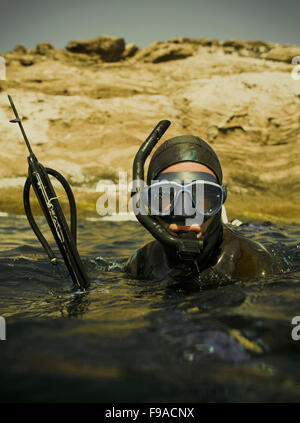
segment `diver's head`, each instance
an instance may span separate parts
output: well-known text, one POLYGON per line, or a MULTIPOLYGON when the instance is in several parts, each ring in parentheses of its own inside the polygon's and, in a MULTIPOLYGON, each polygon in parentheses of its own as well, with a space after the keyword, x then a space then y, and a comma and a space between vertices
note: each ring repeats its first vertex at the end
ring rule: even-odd
POLYGON ((153 188, 153 193, 159 190, 160 202, 166 213, 157 213, 156 219, 167 229, 178 236, 201 238, 205 232, 209 236, 221 230, 221 208, 226 198, 226 192, 222 184, 222 170, 218 157, 212 148, 203 140, 198 137, 190 135, 185 135, 169 139, 159 147, 153 155, 149 165, 147 180, 148 185, 153 188), (171 191, 171 201, 168 201, 170 194, 167 190, 171 191))
POLYGON ((168 251, 169 256, 174 256, 185 262, 201 263, 195 267, 199 270, 208 263, 213 252, 221 240, 222 231, 221 218, 221 209, 226 197, 226 191, 222 185, 222 170, 218 157, 212 148, 204 141, 198 137, 191 135, 178 136, 165 141, 155 152, 150 161, 147 177, 147 187, 144 186, 144 167, 146 159, 150 154, 158 141, 171 123, 167 120, 162 120, 156 126, 138 150, 133 163, 133 189, 131 193, 135 215, 139 221, 168 251), (196 215, 197 219, 192 230, 192 223, 184 224, 184 231, 180 227, 181 223, 178 219, 194 218, 196 215), (168 191, 171 197, 160 195, 168 191), (184 204, 179 213, 177 209, 180 204, 184 204), (198 191, 205 195, 197 196, 198 191), (195 228, 196 222, 199 228, 195 228), (189 197, 190 201, 186 201, 189 197))

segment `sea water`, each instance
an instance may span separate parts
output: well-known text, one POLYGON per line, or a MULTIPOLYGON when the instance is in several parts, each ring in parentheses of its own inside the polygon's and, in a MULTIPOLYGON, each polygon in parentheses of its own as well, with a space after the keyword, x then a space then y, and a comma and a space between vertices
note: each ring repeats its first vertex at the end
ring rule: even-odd
MULTIPOLYGON (((2 214, 0 220, 0 315, 6 323, 6 340, 0 341, 0 395, 2 401, 35 402, 258 402, 284 402, 300 400, 300 341, 292 338, 292 319, 300 314, 300 225, 276 225, 269 222, 246 222, 239 226, 230 225, 232 229, 266 245, 283 264, 281 273, 265 279, 239 280, 227 285, 204 290, 200 288, 168 287, 162 283, 133 279, 122 270, 129 255, 152 238, 139 223, 133 221, 78 220, 78 248, 92 283, 88 292, 82 293, 74 288, 63 263, 58 266, 52 266, 33 233, 25 217, 2 214)), ((41 227, 50 239, 44 219, 38 218, 41 227)))

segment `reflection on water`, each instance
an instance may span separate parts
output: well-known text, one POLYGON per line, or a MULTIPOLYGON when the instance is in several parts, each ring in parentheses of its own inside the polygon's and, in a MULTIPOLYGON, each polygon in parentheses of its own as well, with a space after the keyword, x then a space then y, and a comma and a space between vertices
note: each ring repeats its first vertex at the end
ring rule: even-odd
MULTIPOLYGON (((156 282, 133 280, 123 272, 123 266, 129 254, 152 238, 137 222, 79 221, 78 232, 78 246, 92 283, 91 289, 86 293, 74 290, 64 266, 51 266, 24 217, 0 216, 0 314, 7 319, 7 341, 0 342, 1 397, 3 401, 80 401, 84 402, 151 401, 223 402, 242 401, 298 401, 300 397, 300 372, 299 359, 300 341, 292 341, 291 334, 293 317, 300 314, 300 227, 296 225, 280 227, 267 223, 255 223, 239 226, 236 230, 267 245, 283 264, 283 273, 265 280, 237 281, 233 284, 207 290, 164 287, 156 282)), ((46 224, 40 219, 43 230, 47 232, 46 224)))

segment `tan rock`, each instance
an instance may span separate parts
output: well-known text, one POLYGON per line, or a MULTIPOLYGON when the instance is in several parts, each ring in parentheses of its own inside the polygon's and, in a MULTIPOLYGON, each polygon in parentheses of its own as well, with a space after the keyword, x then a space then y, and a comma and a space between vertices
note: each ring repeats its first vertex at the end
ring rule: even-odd
POLYGON ((19 59, 20 64, 23 66, 30 66, 34 64, 35 62, 34 57, 29 55, 25 56, 24 56, 19 59))
POLYGON ((179 37, 175 37, 170 39, 167 41, 171 43, 182 44, 186 44, 186 43, 190 44, 199 45, 207 47, 213 46, 217 46, 221 44, 218 40, 214 39, 202 38, 197 38, 179 37))
POLYGON ((157 63, 175 60, 183 59, 193 55, 194 51, 190 45, 186 44, 182 45, 177 43, 163 42, 154 42, 144 49, 143 49, 136 55, 136 59, 141 61, 153 63, 157 63))
POLYGON ((94 39, 83 41, 70 41, 67 45, 65 50, 75 53, 96 54, 100 56, 102 60, 109 62, 114 62, 120 60, 124 51, 125 47, 125 42, 123 38, 115 37, 106 35, 102 35, 94 39))
POLYGON ((128 43, 130 44, 127 44, 124 51, 122 55, 124 59, 125 58, 129 58, 132 57, 137 53, 139 49, 137 45, 133 43, 128 43))
POLYGON ((36 47, 36 53, 41 55, 45 55, 48 54, 54 50, 54 48, 51 44, 47 43, 38 43, 36 47))
POLYGON ((222 43, 223 49, 226 54, 237 54, 243 57, 250 57, 261 58, 262 55, 272 49, 274 44, 261 41, 253 41, 231 40, 227 40, 222 43))
POLYGON ((227 40, 222 43, 223 47, 232 47, 237 50, 245 49, 252 50, 257 52, 261 52, 266 50, 270 50, 271 47, 272 49, 272 44, 261 41, 252 41, 232 40, 227 40))
POLYGON ((14 52, 24 54, 28 51, 27 50, 23 45, 18 44, 17 46, 16 44, 13 50, 14 52))
POLYGON ((280 45, 273 48, 268 52, 267 53, 262 55, 262 57, 268 60, 280 61, 284 62, 291 63, 293 57, 300 56, 300 47, 288 45, 280 45))

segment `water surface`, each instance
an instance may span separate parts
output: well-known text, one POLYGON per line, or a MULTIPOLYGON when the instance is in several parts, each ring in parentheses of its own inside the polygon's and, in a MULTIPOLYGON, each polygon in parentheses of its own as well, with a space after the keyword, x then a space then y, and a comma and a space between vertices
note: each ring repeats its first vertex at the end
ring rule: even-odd
MULTIPOLYGON (((78 246, 92 283, 91 289, 84 295, 74 289, 63 264, 59 269, 51 265, 35 237, 25 217, 0 216, 0 315, 5 317, 7 325, 6 340, 0 342, 1 401, 36 402, 150 402, 154 401, 169 402, 273 402, 300 401, 300 342, 292 339, 292 318, 300 314, 300 225, 276 226, 271 223, 251 222, 233 229, 267 245, 283 264, 282 273, 264 280, 237 281, 227 286, 203 290, 165 287, 161 283, 134 280, 124 273, 123 267, 129 255, 152 237, 136 222, 119 222, 80 220, 78 227, 78 246)), ((45 223, 40 219, 43 230, 47 230, 45 223)))

